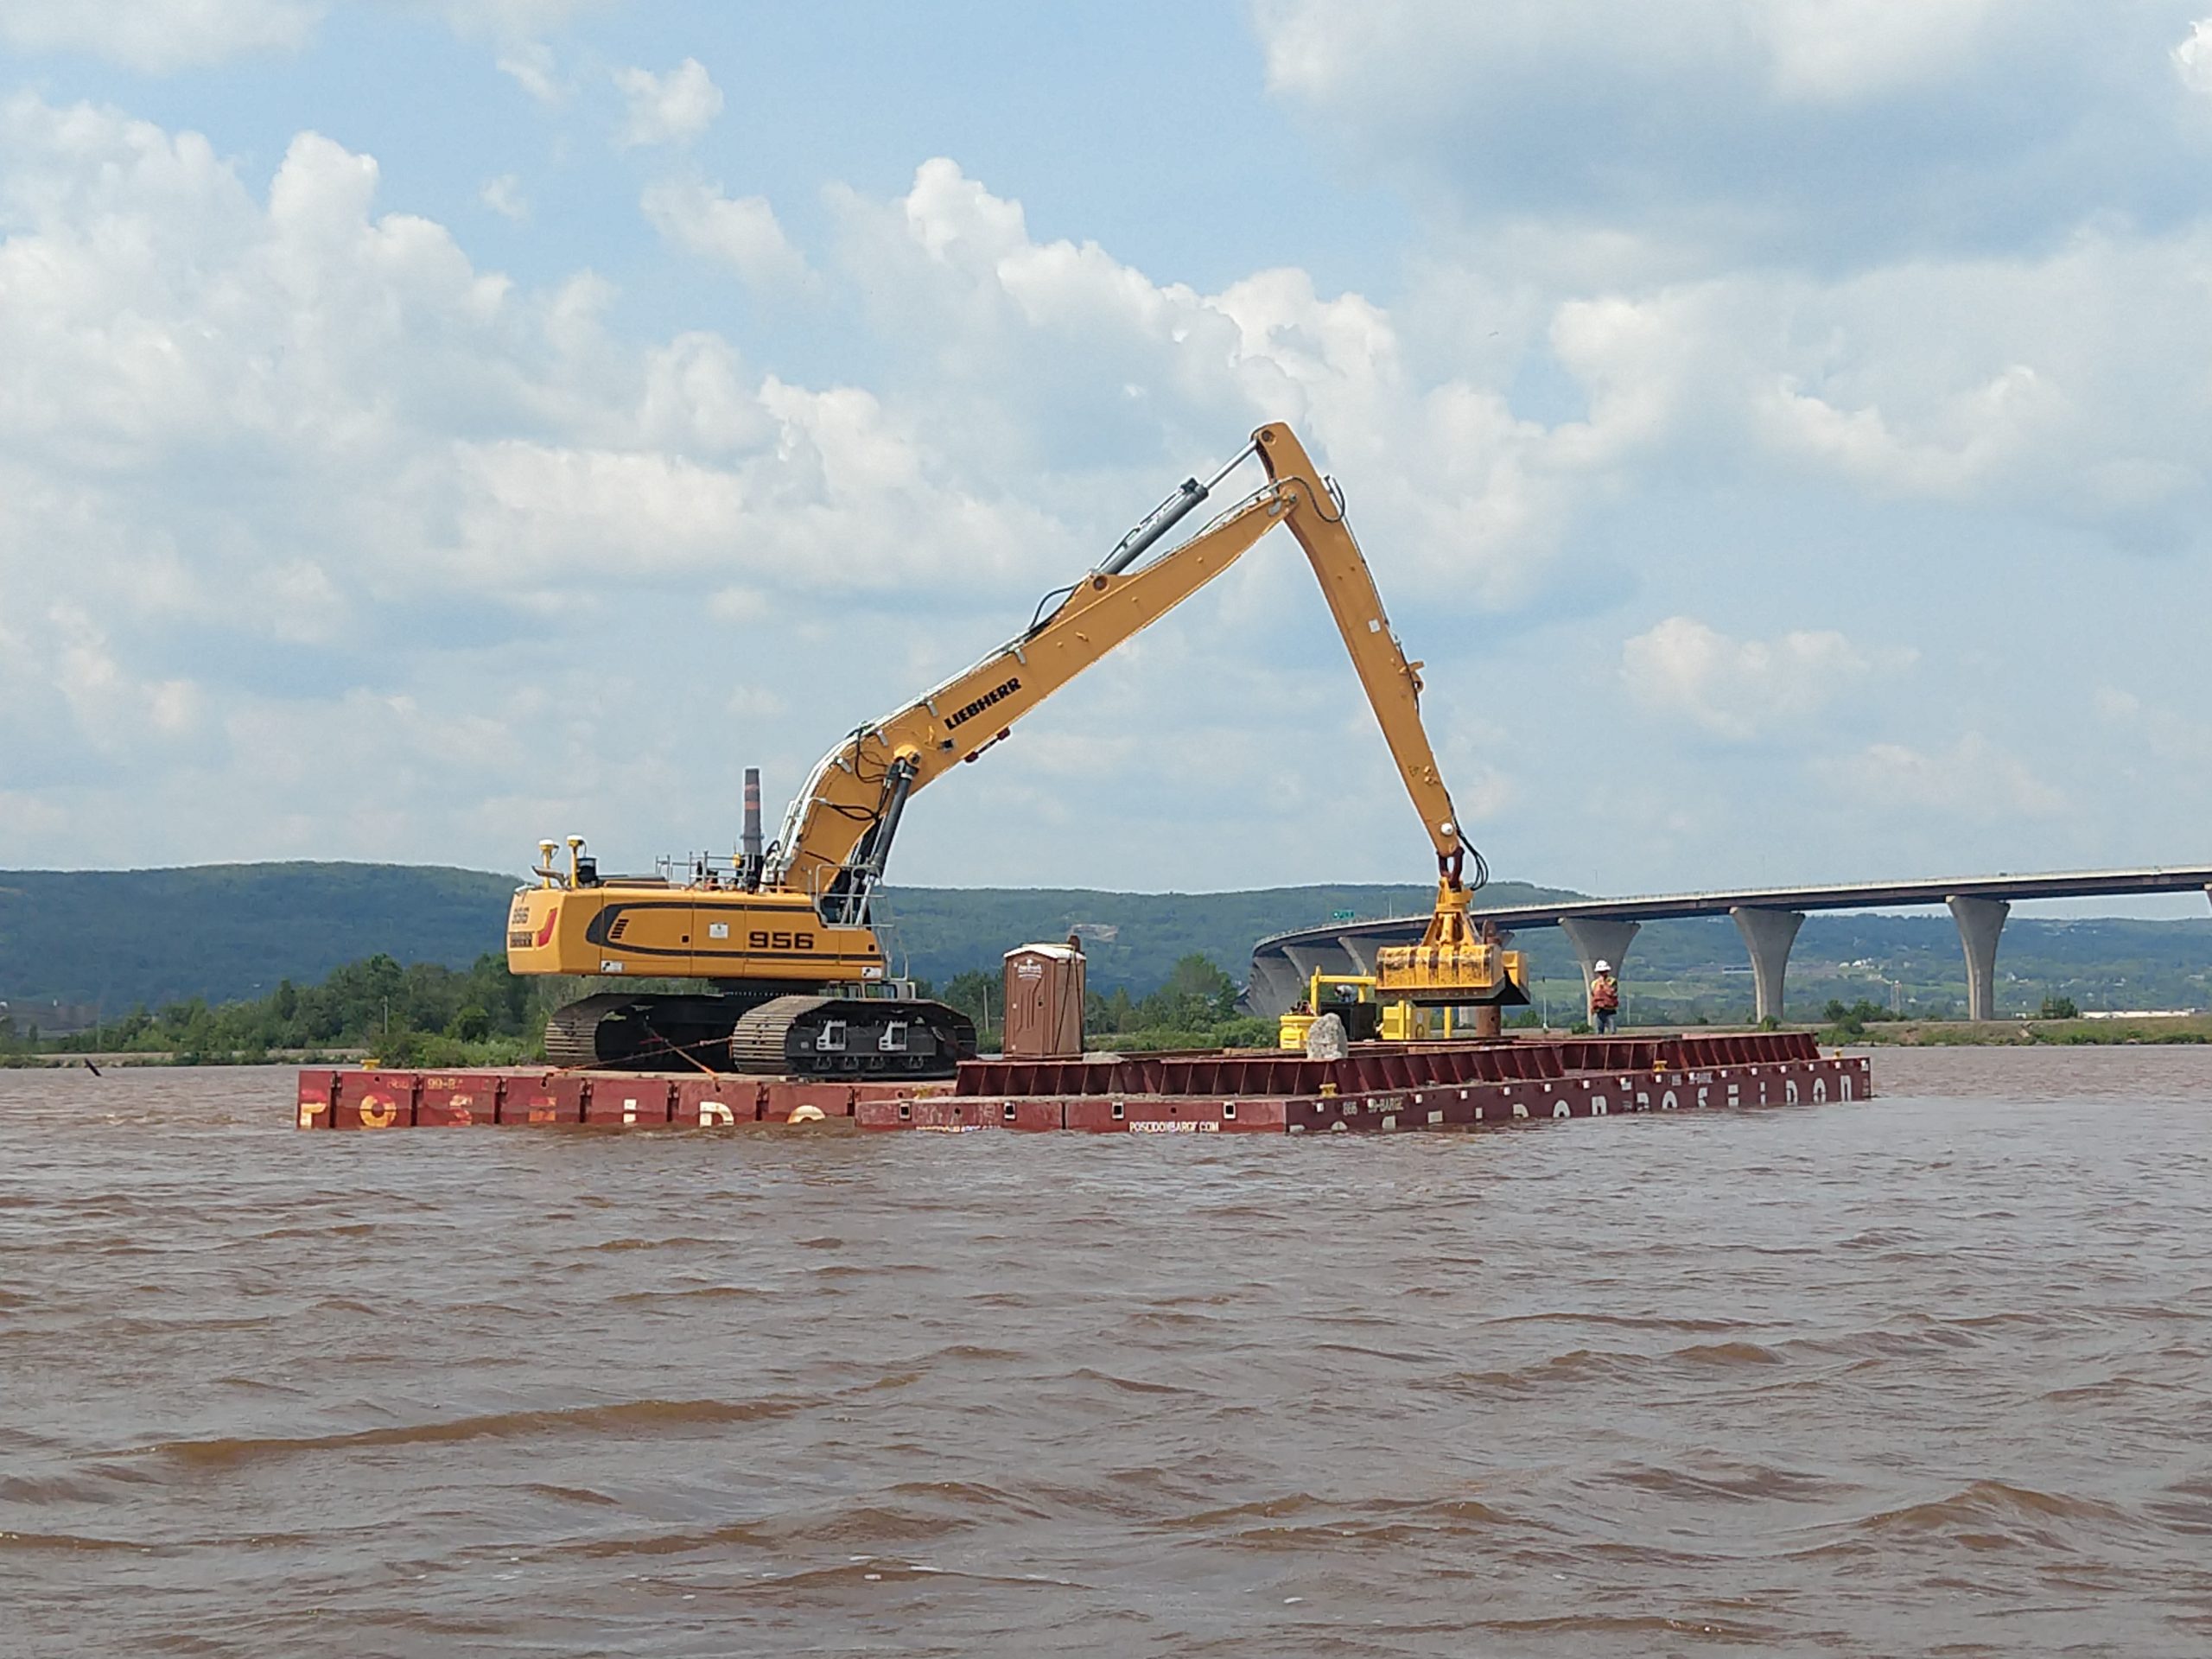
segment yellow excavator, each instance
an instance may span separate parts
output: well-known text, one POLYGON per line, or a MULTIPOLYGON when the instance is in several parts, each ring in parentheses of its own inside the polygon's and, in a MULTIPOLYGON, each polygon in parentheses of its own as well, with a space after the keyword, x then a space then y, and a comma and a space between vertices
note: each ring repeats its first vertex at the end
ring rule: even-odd
POLYGON ((1470 894, 1487 879, 1481 856, 1465 840, 1419 715, 1420 664, 1405 658, 1344 516, 1343 499, 1287 425, 1269 423, 1205 484, 1189 479, 1133 529, 1100 566, 1044 600, 1022 632, 971 667, 885 718, 858 728, 821 760, 790 805, 775 842, 761 848, 757 773, 747 772, 744 840, 734 859, 697 858, 656 876, 602 876, 575 836, 563 863, 551 840, 539 842, 538 884, 518 890, 509 916, 507 957, 512 973, 688 978, 715 982, 711 993, 606 990, 564 1006, 548 1022, 547 1053, 556 1064, 655 1069, 689 1063, 713 1070, 885 1077, 945 1077, 975 1051, 974 1025, 957 1009, 900 994, 871 921, 871 903, 911 797, 957 765, 974 761, 1052 694, 1219 575, 1274 526, 1287 525, 1308 556, 1406 786, 1438 855, 1436 909, 1421 943, 1376 952, 1377 988, 1385 998, 1431 1006, 1527 1002, 1521 956, 1478 935, 1466 918, 1470 894), (1146 562, 1146 555, 1244 463, 1256 457, 1267 481, 1189 540, 1146 562))

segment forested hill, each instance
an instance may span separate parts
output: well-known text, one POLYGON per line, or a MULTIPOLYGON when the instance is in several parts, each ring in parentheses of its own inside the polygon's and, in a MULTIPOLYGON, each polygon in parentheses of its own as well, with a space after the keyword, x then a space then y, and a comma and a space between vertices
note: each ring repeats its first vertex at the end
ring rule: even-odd
MULTIPOLYGON (((0 873, 0 1000, 96 1004, 111 1013, 198 996, 214 1002, 265 995, 283 980, 313 984, 340 965, 373 955, 460 968, 501 948, 506 906, 517 877, 450 868, 295 862, 99 873, 0 873)), ((1204 954, 1241 982, 1258 937, 1349 914, 1362 918, 1423 912, 1433 889, 1408 886, 1311 886, 1227 893, 1137 894, 1075 890, 890 888, 879 905, 893 968, 943 984, 972 969, 994 972, 1005 949, 1084 929, 1091 986, 1142 996, 1164 983, 1181 956, 1204 954)), ((2084 1007, 2202 1007, 2212 1001, 2212 915, 2187 921, 2063 920, 2016 917, 2006 928, 1999 960, 1999 1007, 2032 1010, 2045 994, 2069 995, 2084 1007)), ((1915 916, 1812 915, 1800 934, 1789 968, 1792 1007, 1816 1012, 1827 998, 1895 1000, 1938 1014, 1965 995, 1956 931, 1941 912, 1915 916)), ((1741 942, 1726 918, 1655 924, 1639 933, 1626 964, 1637 1007, 1674 1017, 1741 1018, 1751 996, 1741 942)), ((1579 976, 1563 936, 1548 928, 1521 936, 1537 976, 1562 1003, 1579 997, 1579 976)), ((1508 905, 1540 895, 1523 883, 1494 882, 1484 897, 1508 905)))
POLYGON ((219 1001, 264 995, 282 982, 317 982, 340 964, 383 951, 398 959, 466 966, 485 950, 500 949, 507 904, 518 878, 455 868, 321 862, 289 862, 99 872, 0 872, 0 999, 43 998, 98 1004, 111 1012, 195 996, 219 1001))
MULTIPOLYGON (((504 919, 517 876, 442 868, 332 863, 268 863, 123 872, 0 872, 0 999, 56 999, 118 1009, 200 995, 215 1002, 265 994, 283 980, 314 983, 340 964, 375 954, 461 967, 503 947, 504 919)), ((1241 980, 1253 942, 1268 932, 1329 921, 1339 911, 1366 917, 1420 911, 1430 902, 1431 887, 1345 885, 1198 894, 1125 894, 1079 890, 887 889, 880 905, 894 967, 943 983, 958 972, 995 966, 1002 951, 1024 941, 1063 939, 1072 925, 1086 926, 1094 987, 1153 990, 1184 953, 1205 953, 1241 980)), ((1502 881, 1489 890, 1503 903, 1534 895, 1536 889, 1502 881)))

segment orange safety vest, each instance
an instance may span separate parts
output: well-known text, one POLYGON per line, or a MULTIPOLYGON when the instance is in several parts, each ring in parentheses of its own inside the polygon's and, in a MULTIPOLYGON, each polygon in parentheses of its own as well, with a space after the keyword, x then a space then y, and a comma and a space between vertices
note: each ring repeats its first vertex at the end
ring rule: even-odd
POLYGON ((1619 992, 1617 980, 1610 976, 1599 976, 1592 981, 1590 995, 1591 1007, 1594 1012, 1617 1012, 1619 1005, 1619 992))

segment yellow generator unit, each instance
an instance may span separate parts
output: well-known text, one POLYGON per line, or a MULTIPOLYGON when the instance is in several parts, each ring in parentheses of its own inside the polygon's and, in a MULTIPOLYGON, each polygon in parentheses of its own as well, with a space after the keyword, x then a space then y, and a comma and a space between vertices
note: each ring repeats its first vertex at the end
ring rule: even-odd
MULTIPOLYGON (((1454 1035, 1452 1005, 1443 1005, 1435 1011, 1404 998, 1383 1001, 1383 990, 1377 976, 1315 974, 1309 977, 1306 996, 1299 1007, 1279 1017, 1278 1047, 1302 1051, 1313 1022, 1326 1014, 1337 1014, 1345 1025, 1347 1039, 1355 1041, 1416 1042, 1454 1035)), ((1517 965, 1519 952, 1507 953, 1517 965)))

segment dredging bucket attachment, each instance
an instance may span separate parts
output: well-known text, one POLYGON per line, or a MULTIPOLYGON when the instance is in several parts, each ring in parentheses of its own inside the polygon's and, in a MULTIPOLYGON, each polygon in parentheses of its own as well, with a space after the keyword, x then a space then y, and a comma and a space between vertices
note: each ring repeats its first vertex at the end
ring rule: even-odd
POLYGON ((1376 954, 1377 991, 1382 1001, 1402 1001, 1426 1006, 1493 1005, 1522 1006, 1529 1002, 1523 954, 1481 938, 1468 919, 1469 890, 1449 878, 1440 882, 1435 910, 1421 944, 1382 947, 1376 954))

